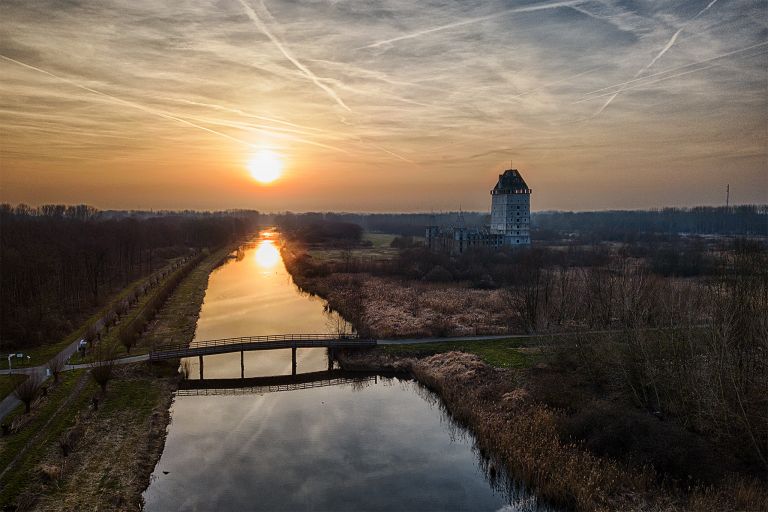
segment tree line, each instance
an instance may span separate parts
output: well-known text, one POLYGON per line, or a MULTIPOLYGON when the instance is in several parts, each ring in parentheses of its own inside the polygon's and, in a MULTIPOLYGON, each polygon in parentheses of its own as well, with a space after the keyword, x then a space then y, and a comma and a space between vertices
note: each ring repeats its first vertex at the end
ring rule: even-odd
POLYGON ((532 227, 535 228, 534 237, 544 238, 561 233, 572 233, 589 234, 592 238, 602 240, 624 240, 640 233, 677 234, 683 233, 694 234, 750 235, 768 236, 768 205, 743 205, 730 207, 711 207, 669 208, 644 210, 574 212, 540 212, 532 214, 532 227))
MULTIPOLYGON (((768 205, 740 205, 731 207, 715 207, 667 208, 643 210, 590 211, 581 212, 557 211, 534 212, 531 216, 533 238, 541 240, 561 238, 563 234, 576 234, 591 240, 631 240, 643 234, 680 234, 751 235, 768 236, 768 205)), ((327 221, 356 224, 366 231, 423 237, 427 226, 465 226, 471 228, 481 228, 490 224, 490 215, 486 212, 464 212, 455 211, 435 213, 341 213, 332 212, 286 213, 268 216, 269 222, 278 225, 308 224, 327 221)))
POLYGON ((107 215, 89 206, 44 205, 35 208, 25 205, 1 204, 0 210, 0 347, 4 350, 22 348, 58 341, 99 308, 112 294, 138 279, 149 275, 176 259, 187 256, 205 247, 217 247, 241 238, 253 230, 258 222, 258 213, 244 211, 240 217, 228 211, 218 215, 205 213, 169 214, 139 217, 107 215))

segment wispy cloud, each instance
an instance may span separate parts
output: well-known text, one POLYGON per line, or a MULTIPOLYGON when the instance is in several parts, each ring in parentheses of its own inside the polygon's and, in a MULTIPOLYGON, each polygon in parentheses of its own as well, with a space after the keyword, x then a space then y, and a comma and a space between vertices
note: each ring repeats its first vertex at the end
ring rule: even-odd
MULTIPOLYGON (((77 88, 124 106, 139 110, 149 114, 209 133, 219 137, 245 145, 249 147, 258 148, 258 145, 243 139, 210 128, 181 117, 156 109, 152 108, 136 102, 120 98, 85 85, 77 81, 55 74, 43 69, 0 54, 0 59, 13 63, 28 69, 48 76, 77 88)), ((297 137, 287 136, 292 140, 333 150, 343 152, 348 152, 339 148, 297 137)), ((275 130, 259 127, 258 129, 271 133, 275 130)))
MULTIPOLYGON (((314 74, 310 69, 301 62, 290 52, 286 46, 272 31, 255 10, 244 0, 238 0, 248 16, 254 24, 280 51, 297 69, 313 83, 335 101, 339 105, 347 111, 352 111, 332 88, 323 83, 321 79, 314 74)), ((264 17, 271 20, 272 16, 263 4, 256 7, 264 17)))
POLYGON ((416 38, 447 30, 449 30, 490 20, 497 19, 501 16, 505 16, 518 13, 526 13, 574 6, 583 2, 579 0, 572 1, 549 2, 520 7, 510 8, 489 15, 474 17, 409 33, 404 35, 379 41, 363 46, 354 49, 357 50, 380 47, 402 41, 416 38))
MULTIPOLYGON (((536 186, 535 208, 628 207, 679 202, 706 202, 727 173, 732 189, 754 200, 767 195, 763 134, 768 128, 766 85, 768 65, 764 0, 629 2, 622 0, 461 0, 349 2, 266 0, 204 0, 175 4, 113 0, 78 2, 8 0, 0 3, 0 74, 0 122, 3 126, 1 192, 4 200, 41 201, 43 189, 55 200, 60 177, 66 175, 75 195, 92 190, 139 190, 152 195, 137 183, 184 183, 190 207, 201 196, 212 206, 225 206, 235 196, 245 205, 266 209, 359 209, 487 207, 487 182, 512 158, 536 186), (247 187, 232 187, 248 177, 243 163, 254 147, 270 146, 287 157, 286 171, 298 184, 290 195, 248 197, 247 187), (583 189, 572 184, 587 177, 592 185, 583 189), (208 177, 225 177, 213 186, 208 177), (111 162, 109 174, 99 162, 111 162)), ((167 191, 152 203, 172 206, 167 191)))
MULTIPOLYGON (((657 54, 653 57, 654 58, 634 74, 634 78, 637 78, 648 70, 672 48, 676 42, 679 36, 687 26, 709 10, 718 0, 712 0, 694 16, 680 27, 672 36, 657 54)), ((593 117, 600 115, 626 88, 621 88, 609 96, 605 103, 596 111, 593 117)))

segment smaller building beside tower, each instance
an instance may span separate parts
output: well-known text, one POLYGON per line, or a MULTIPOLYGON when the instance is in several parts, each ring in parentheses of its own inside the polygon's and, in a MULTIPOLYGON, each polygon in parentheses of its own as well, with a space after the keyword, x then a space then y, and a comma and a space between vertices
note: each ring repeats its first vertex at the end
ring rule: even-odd
POLYGON ((436 251, 459 254, 473 248, 530 247, 530 196, 532 192, 517 169, 508 169, 501 174, 496 185, 491 191, 491 225, 480 228, 466 228, 460 215, 456 225, 447 227, 435 226, 428 226, 426 230, 426 243, 429 248, 436 251))

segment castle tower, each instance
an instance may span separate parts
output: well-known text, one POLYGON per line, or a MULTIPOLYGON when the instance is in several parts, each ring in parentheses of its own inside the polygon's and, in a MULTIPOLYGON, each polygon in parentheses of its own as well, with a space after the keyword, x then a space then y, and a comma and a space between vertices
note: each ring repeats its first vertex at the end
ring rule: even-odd
POLYGON ((530 195, 532 191, 527 185, 517 169, 510 169, 503 172, 491 193, 492 197, 491 216, 491 224, 490 229, 491 233, 504 235, 503 245, 510 245, 517 246, 530 245, 530 195))

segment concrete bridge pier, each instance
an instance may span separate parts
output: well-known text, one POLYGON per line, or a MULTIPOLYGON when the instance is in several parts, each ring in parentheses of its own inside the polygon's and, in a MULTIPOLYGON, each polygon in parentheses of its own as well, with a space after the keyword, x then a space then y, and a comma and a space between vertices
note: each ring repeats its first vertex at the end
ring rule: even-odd
POLYGON ((291 350, 292 350, 292 375, 296 375, 297 371, 297 349, 294 345, 291 350))
POLYGON ((244 379, 244 351, 241 351, 241 374, 241 379, 244 379))
POLYGON ((201 354, 199 357, 199 376, 200 380, 203 380, 204 370, 203 360, 203 356, 201 354))

